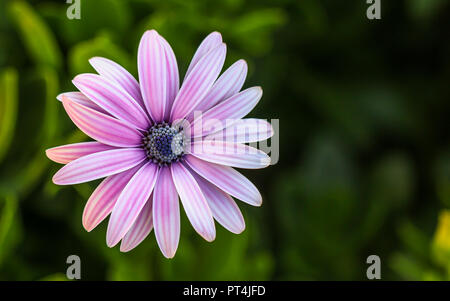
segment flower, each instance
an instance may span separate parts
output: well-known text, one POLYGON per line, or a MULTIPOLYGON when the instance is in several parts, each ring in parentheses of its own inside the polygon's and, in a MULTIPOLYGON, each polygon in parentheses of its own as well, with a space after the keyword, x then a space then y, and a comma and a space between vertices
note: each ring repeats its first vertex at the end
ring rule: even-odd
POLYGON ((80 74, 74 78, 73 83, 80 92, 69 92, 58 95, 68 115, 78 128, 95 141, 70 144, 49 149, 45 152, 51 160, 65 165, 53 176, 53 183, 60 185, 69 185, 105 178, 92 193, 84 209, 82 222, 85 229, 91 231, 110 214, 106 242, 111 248, 121 241, 120 250, 126 252, 137 246, 154 229, 157 242, 164 256, 171 259, 177 250, 180 234, 180 218, 179 197, 189 220, 196 232, 209 242, 214 240, 216 234, 214 220, 233 233, 241 233, 245 227, 244 219, 233 197, 254 206, 261 206, 262 198, 256 187, 247 178, 231 167, 246 168, 262 168, 269 165, 270 159, 265 153, 245 144, 266 139, 272 136, 273 130, 270 124, 261 119, 241 119, 253 109, 262 95, 262 88, 253 87, 240 92, 246 77, 247 67, 245 60, 238 60, 219 77, 226 55, 226 47, 219 33, 214 32, 207 36, 196 51, 180 88, 177 61, 169 43, 153 29, 144 33, 138 48, 138 64, 139 82, 121 66, 107 58, 93 57, 89 62, 99 74, 80 74), (226 119, 234 122, 224 124, 226 119))

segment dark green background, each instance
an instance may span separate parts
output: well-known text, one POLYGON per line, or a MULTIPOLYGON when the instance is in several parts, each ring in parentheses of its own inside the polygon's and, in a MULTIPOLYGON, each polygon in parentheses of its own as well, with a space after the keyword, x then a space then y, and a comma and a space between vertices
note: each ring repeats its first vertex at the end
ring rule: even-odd
POLYGON ((382 20, 367 20, 365 0, 251 0, 199 1, 177 0, 143 1, 81 0, 81 20, 67 20, 65 1, 26 1, 0 0, 0 280, 65 279, 66 257, 75 253, 81 257, 82 279, 141 280, 366 280, 366 257, 374 253, 381 257, 382 279, 397 280, 450 279, 450 217, 447 209, 450 205, 450 156, 448 119, 450 111, 450 2, 443 0, 382 1, 382 20), (97 183, 61 187, 53 184, 50 179, 60 166, 44 157, 45 148, 86 139, 71 122, 54 96, 61 92, 75 90, 70 81, 78 73, 94 71, 87 62, 91 56, 104 56, 117 61, 136 75, 136 56, 139 39, 145 30, 154 28, 172 44, 182 76, 198 44, 210 31, 220 31, 228 47, 227 67, 240 57, 249 63, 249 75, 245 87, 261 85, 265 94, 251 116, 279 119, 280 158, 278 164, 262 170, 244 172, 261 190, 264 202, 260 209, 240 203, 247 225, 244 234, 234 236, 219 226, 216 241, 206 243, 194 232, 183 212, 180 244, 175 259, 167 260, 160 253, 153 234, 132 252, 124 254, 105 245, 106 222, 88 234, 81 226, 83 205, 97 183))

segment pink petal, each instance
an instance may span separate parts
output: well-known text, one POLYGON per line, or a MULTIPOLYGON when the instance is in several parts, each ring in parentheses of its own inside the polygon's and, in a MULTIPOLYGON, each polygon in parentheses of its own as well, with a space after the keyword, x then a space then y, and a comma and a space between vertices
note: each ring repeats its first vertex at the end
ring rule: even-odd
POLYGON ((79 92, 67 92, 59 94, 56 98, 62 102, 64 96, 75 102, 79 104, 95 110, 102 113, 109 115, 111 115, 104 110, 104 109, 100 107, 85 96, 83 93, 79 92))
POLYGON ((79 104, 64 96, 63 97, 63 104, 66 111, 73 122, 86 134, 92 138, 102 143, 119 147, 132 147, 141 145, 143 136, 140 132, 125 122, 104 114, 98 112, 85 106, 79 104))
POLYGON ((115 147, 97 142, 84 142, 78 143, 70 144, 52 148, 46 150, 46 154, 48 158, 57 163, 66 164, 70 162, 86 155, 107 150, 115 149, 115 147))
POLYGON ((192 125, 192 129, 195 130, 192 137, 198 137, 213 133, 222 129, 229 124, 225 122, 231 120, 235 121, 239 120, 248 114, 256 105, 262 96, 262 89, 259 87, 252 87, 241 92, 225 100, 201 115, 201 118, 197 118, 192 125))
POLYGON ((210 242, 214 240, 216 232, 211 210, 200 188, 191 173, 181 164, 172 164, 171 167, 172 177, 177 191, 179 195, 185 211, 188 218, 193 227, 199 235, 201 235, 206 240, 210 242))
POLYGON ((199 159, 191 155, 185 155, 185 161, 194 171, 207 180, 212 183, 225 192, 242 201, 254 206, 260 206, 262 203, 262 198, 257 188, 245 177, 240 173, 232 168, 207 162, 199 159))
POLYGON ((161 251, 166 258, 170 258, 174 257, 178 246, 180 234, 180 216, 178 194, 173 182, 171 173, 169 167, 162 167, 160 171, 153 195, 153 201, 154 205, 153 210, 153 217, 156 239, 161 251))
POLYGON ((228 166, 251 169, 264 168, 271 164, 270 157, 262 151, 252 147, 242 144, 229 142, 204 140, 202 141, 192 143, 191 148, 191 154, 203 160, 210 162, 228 166))
POLYGON ((129 231, 145 204, 149 199, 154 187, 157 178, 158 170, 158 166, 149 161, 144 166, 140 168, 124 188, 117 201, 113 209, 109 222, 107 232, 107 246, 112 247, 118 243, 125 235, 129 231))
MULTIPOLYGON (((245 81, 247 73, 247 63, 243 60, 239 60, 231 66, 219 77, 203 100, 198 104, 194 111, 205 112, 217 104, 239 92, 243 85, 245 81)), ((192 120, 192 114, 189 120, 192 120)))
POLYGON ((167 87, 167 73, 168 73, 165 55, 165 49, 159 37, 158 33, 154 30, 150 30, 145 32, 140 42, 138 52, 138 69, 141 92, 147 110, 154 122, 159 122, 163 121, 165 114, 167 87))
POLYGON ((100 183, 91 195, 85 206, 82 219, 83 227, 89 232, 95 228, 100 223, 110 214, 121 192, 132 177, 142 165, 140 163, 139 165, 121 173, 109 176, 100 183))
POLYGON ((96 71, 102 76, 118 84, 123 89, 130 94, 133 99, 137 101, 142 108, 145 108, 142 98, 139 84, 135 78, 124 68, 120 65, 113 61, 102 57, 92 57, 89 61, 96 71))
POLYGON ((116 83, 96 74, 80 74, 73 79, 73 84, 87 97, 112 115, 121 120, 126 121, 133 125, 137 128, 142 130, 146 130, 149 128, 150 122, 145 112, 135 99, 116 83))
POLYGON ((226 54, 226 48, 225 44, 221 44, 221 45, 213 49, 203 56, 185 79, 177 96, 174 102, 171 113, 171 120, 174 121, 180 119, 182 119, 190 113, 206 95, 211 88, 218 76, 222 68, 226 54))
POLYGON ((84 156, 69 163, 63 167, 54 175, 53 180, 54 183, 60 185, 69 185, 87 182, 122 172, 135 166, 146 159, 146 154, 142 149, 132 148, 128 149, 116 149, 99 152, 84 156))
POLYGON ((214 185, 208 182, 201 177, 195 174, 195 178, 208 202, 214 218, 225 228, 231 232, 237 234, 241 233, 245 228, 245 222, 241 212, 239 208, 233 199, 226 193, 219 189, 214 185))
POLYGON ((202 57, 211 50, 222 44, 222 37, 220 33, 216 32, 212 32, 202 41, 195 53, 191 61, 187 71, 185 75, 185 79, 189 75, 192 70, 202 57))
POLYGON ((137 246, 148 236, 151 231, 153 227, 152 208, 153 201, 152 200, 152 194, 147 201, 130 229, 123 238, 120 247, 120 252, 127 252, 133 249, 137 246))
POLYGON ((260 119, 254 119, 251 118, 247 119, 242 119, 234 123, 230 126, 220 131, 210 135, 204 139, 211 140, 215 140, 231 142, 238 143, 248 143, 260 141, 265 140, 273 136, 273 129, 270 123, 264 120, 260 119))
POLYGON ((178 67, 175 55, 170 45, 164 38, 160 36, 160 40, 163 46, 166 59, 167 79, 166 83, 167 83, 166 103, 164 120, 169 122, 170 113, 174 101, 177 94, 179 90, 179 76, 178 67))

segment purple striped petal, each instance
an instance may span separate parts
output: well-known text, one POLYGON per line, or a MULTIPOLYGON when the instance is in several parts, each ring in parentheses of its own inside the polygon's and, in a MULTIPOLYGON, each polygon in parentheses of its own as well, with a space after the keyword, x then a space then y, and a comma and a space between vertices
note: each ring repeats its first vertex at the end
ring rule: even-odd
MULTIPOLYGON (((238 93, 242 87, 245 81, 247 74, 247 63, 243 60, 238 60, 223 73, 214 84, 208 93, 204 98, 197 106, 194 111, 205 112, 217 104, 226 99, 238 93)), ((188 120, 192 120, 192 116, 191 118, 188 120)))
POLYGON ((99 224, 110 214, 120 194, 126 185, 139 168, 140 168, 141 164, 121 173, 110 176, 103 180, 97 187, 91 195, 87 202, 83 212, 82 223, 85 229, 89 232, 95 228, 99 224))
POLYGON ((97 105, 85 96, 83 93, 79 92, 67 92, 59 94, 56 98, 62 102, 64 96, 75 102, 79 104, 95 110, 102 113, 109 115, 106 111, 97 105))
POLYGON ((185 79, 189 75, 192 70, 202 57, 211 50, 222 44, 222 37, 220 33, 216 32, 212 32, 202 41, 195 53, 192 59, 185 75, 185 79))
POLYGON ((142 149, 132 148, 128 149, 113 149, 84 156, 69 163, 60 169, 53 177, 53 183, 60 185, 68 185, 82 183, 91 181, 122 172, 135 166, 146 159, 146 154, 142 149))
POLYGON ((153 201, 152 200, 152 194, 145 204, 134 223, 122 240, 120 247, 120 252, 127 252, 133 249, 141 243, 150 233, 153 227, 152 208, 153 201))
POLYGON ((231 142, 238 143, 248 143, 260 141, 265 140, 273 136, 273 129, 270 123, 264 120, 260 119, 254 119, 251 118, 247 119, 242 119, 234 123, 230 126, 220 131, 210 135, 205 138, 207 140, 214 140, 231 142))
POLYGON ((214 185, 208 182, 198 175, 194 175, 204 195, 207 200, 211 210, 214 218, 226 229, 233 233, 238 234, 244 231, 245 227, 245 222, 241 212, 235 201, 226 193, 221 190, 214 185))
POLYGON ((207 162, 190 155, 185 155, 185 161, 194 171, 207 180, 212 183, 225 192, 238 199, 253 206, 260 206, 262 203, 262 197, 255 185, 240 173, 234 169, 229 167, 207 162))
POLYGON ((203 56, 195 66, 190 74, 186 77, 174 102, 171 113, 171 121, 182 119, 190 113, 206 95, 211 88, 218 76, 222 68, 226 54, 226 48, 225 44, 221 44, 221 45, 213 49, 203 56))
POLYGON ((240 92, 220 103, 203 114, 193 122, 192 129, 195 130, 193 137, 205 136, 205 135, 213 133, 222 129, 229 125, 224 121, 231 120, 235 121, 239 120, 248 114, 256 105, 262 96, 262 89, 259 87, 253 87, 240 92))
POLYGON ((140 42, 138 52, 138 69, 140 86, 143 99, 147 110, 154 122, 159 122, 163 121, 165 113, 167 88, 167 64, 165 56, 165 49, 161 41, 158 33, 154 30, 150 30, 145 32, 140 42))
POLYGON ((191 173, 181 164, 172 164, 171 167, 172 177, 177 191, 179 195, 187 216, 195 231, 206 240, 210 242, 214 240, 216 234, 214 222, 210 208, 200 188, 191 173))
POLYGON ((150 122, 146 114, 142 108, 134 98, 117 84, 104 77, 94 74, 79 74, 72 80, 73 84, 87 97, 112 115, 121 120, 126 121, 135 126, 136 128, 144 130, 148 129, 150 122))
POLYGON ((84 142, 78 143, 70 144, 52 148, 46 150, 46 154, 48 158, 57 163, 66 164, 70 162, 86 155, 107 150, 115 149, 115 147, 97 142, 84 142))
POLYGON ((161 251, 166 258, 172 258, 175 254, 178 246, 180 234, 180 216, 178 194, 173 182, 171 173, 169 167, 162 167, 160 171, 153 195, 153 217, 156 239, 161 251))
POLYGON ((107 232, 107 246, 112 247, 118 243, 125 235, 129 231, 145 204, 148 200, 153 190, 157 177, 159 167, 151 162, 149 162, 139 169, 125 187, 119 197, 113 209, 109 222, 107 232))
POLYGON ((123 89, 130 94, 132 98, 136 100, 142 108, 145 108, 142 98, 139 84, 135 78, 124 68, 120 65, 113 61, 106 58, 100 57, 92 57, 89 61, 95 70, 102 76, 118 84, 123 89))
POLYGON ((220 141, 203 140, 205 141, 201 141, 192 143, 191 148, 191 154, 203 160, 210 162, 228 166, 251 169, 264 168, 271 164, 270 157, 262 151, 244 144, 220 141))
POLYGON ((163 46, 166 60, 167 78, 167 84, 166 103, 164 120, 169 122, 170 113, 174 101, 177 94, 179 90, 179 76, 178 67, 175 55, 171 47, 167 41, 160 35, 160 40, 163 46))
POLYGON ((133 147, 141 145, 143 136, 140 132, 125 122, 114 118, 105 114, 100 113, 94 110, 70 100, 68 97, 63 96, 63 105, 71 120, 86 134, 90 137, 102 143, 119 147, 133 147))

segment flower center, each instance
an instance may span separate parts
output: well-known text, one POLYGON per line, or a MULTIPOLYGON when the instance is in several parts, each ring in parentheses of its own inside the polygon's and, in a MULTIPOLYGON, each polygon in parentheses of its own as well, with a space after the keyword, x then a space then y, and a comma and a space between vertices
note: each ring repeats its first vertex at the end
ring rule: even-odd
POLYGON ((161 166, 169 164, 180 159, 184 153, 184 134, 181 128, 177 129, 164 122, 155 125, 150 128, 143 139, 143 146, 146 151, 148 159, 161 166))

